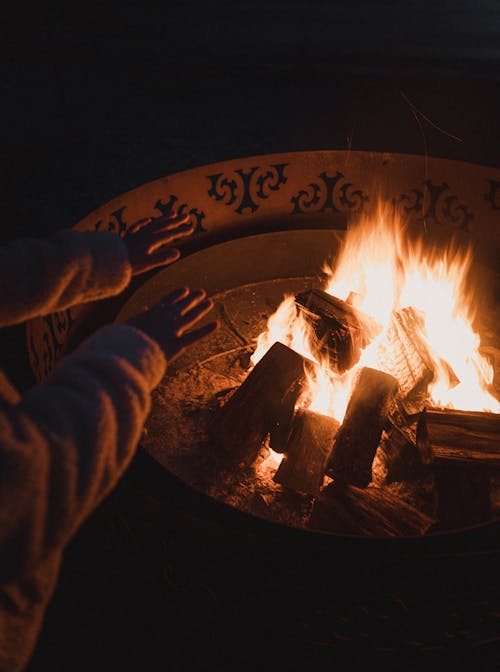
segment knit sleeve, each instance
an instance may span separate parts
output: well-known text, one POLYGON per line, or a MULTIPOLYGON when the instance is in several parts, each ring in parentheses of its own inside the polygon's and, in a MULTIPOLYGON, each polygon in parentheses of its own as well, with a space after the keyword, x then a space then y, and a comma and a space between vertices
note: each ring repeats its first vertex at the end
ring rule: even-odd
POLYGON ((164 375, 166 363, 163 353, 157 344, 141 331, 128 325, 113 324, 100 329, 57 365, 45 382, 31 389, 17 405, 0 404, 0 551, 2 558, 0 565, 0 583, 10 580, 36 566, 53 551, 64 546, 83 521, 114 486, 129 463, 134 453, 151 406, 151 393, 164 375))
POLYGON ((114 232, 81 232, 73 230, 64 230, 46 239, 20 239, 0 249, 0 327, 19 323, 26 320, 70 307, 74 305, 118 294, 130 283, 131 269, 126 248, 120 237, 114 232))

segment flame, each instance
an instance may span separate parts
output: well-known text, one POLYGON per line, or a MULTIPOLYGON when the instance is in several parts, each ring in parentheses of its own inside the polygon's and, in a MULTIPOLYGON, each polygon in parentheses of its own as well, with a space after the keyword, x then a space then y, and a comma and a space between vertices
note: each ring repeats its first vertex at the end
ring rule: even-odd
POLYGON ((356 365, 342 375, 331 370, 327 358, 321 351, 312 327, 298 310, 293 296, 287 295, 273 315, 269 318, 266 330, 259 335, 251 361, 254 366, 275 341, 280 341, 315 363, 312 372, 308 374, 308 389, 298 403, 315 411, 343 420, 355 373, 362 365, 385 370, 377 353, 384 340, 394 311, 411 306, 423 314, 423 334, 435 365, 436 374, 429 391, 431 405, 466 410, 500 412, 500 402, 488 392, 493 380, 493 368, 479 352, 480 338, 473 328, 474 312, 474 295, 468 288, 468 276, 472 261, 472 250, 455 247, 450 243, 445 250, 425 245, 423 237, 410 237, 403 221, 393 208, 381 203, 374 217, 363 216, 347 230, 345 238, 334 265, 325 262, 323 271, 326 276, 325 291, 354 305, 382 325, 382 333, 366 347, 356 365))
POLYGON ((251 357, 251 363, 254 367, 258 362, 275 342, 280 342, 313 361, 317 361, 314 353, 317 349, 314 333, 303 315, 297 312, 294 295, 286 295, 278 308, 268 321, 266 330, 258 336, 256 349, 251 357))
POLYGON ((394 307, 394 293, 386 290, 397 285, 396 275, 398 268, 398 231, 396 225, 379 212, 379 216, 373 219, 361 218, 355 226, 349 228, 334 268, 325 263, 323 269, 328 279, 324 289, 328 293, 345 301, 352 292, 357 296, 355 307, 372 316, 380 324, 387 325, 394 307))
POLYGON ((268 479, 273 477, 281 462, 283 458, 283 454, 278 453, 272 449, 268 444, 267 446, 268 452, 267 456, 263 459, 261 463, 256 466, 256 468, 261 478, 268 479))
POLYGON ((305 371, 307 383, 305 392, 298 401, 298 405, 332 417, 343 417, 348 399, 350 386, 348 382, 349 376, 339 376, 330 369, 327 356, 321 352, 316 336, 310 324, 304 316, 297 308, 294 295, 285 295, 277 310, 269 318, 266 329, 258 336, 256 348, 251 358, 251 366, 255 366, 274 343, 279 341, 312 362, 313 366, 305 371))

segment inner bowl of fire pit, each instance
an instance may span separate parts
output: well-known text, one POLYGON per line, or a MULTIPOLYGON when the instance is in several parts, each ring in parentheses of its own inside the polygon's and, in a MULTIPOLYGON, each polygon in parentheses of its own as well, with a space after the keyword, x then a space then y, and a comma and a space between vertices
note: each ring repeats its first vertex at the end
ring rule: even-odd
MULTIPOLYGON (((392 437, 389 423, 376 437, 377 450, 370 458, 367 476, 360 482, 358 470, 348 471, 357 487, 333 491, 336 478, 323 480, 324 465, 320 471, 322 492, 330 491, 328 497, 320 493, 318 475, 311 474, 311 461, 316 460, 311 443, 317 438, 301 425, 298 442, 306 443, 307 457, 294 457, 298 464, 285 474, 281 462, 291 462, 289 446, 282 446, 284 455, 273 451, 273 434, 255 433, 255 425, 262 421, 260 406, 282 402, 271 397, 284 389, 288 395, 296 382, 296 373, 280 387, 280 366, 298 366, 299 377, 304 365, 302 360, 296 362, 284 345, 263 385, 250 360, 257 347, 257 339, 286 297, 320 294, 326 278, 320 270, 326 260, 335 258, 344 236, 328 230, 274 232, 241 238, 199 251, 158 274, 133 294, 116 319, 123 321, 179 285, 189 283, 195 275, 215 301, 215 311, 222 325, 218 333, 174 362, 164 380, 154 393, 153 409, 146 426, 143 446, 163 467, 196 490, 228 506, 281 525, 319 532, 373 536, 408 536, 441 532, 494 521, 498 515, 498 497, 493 454, 482 458, 471 450, 469 455, 460 443, 456 462, 444 449, 437 457, 438 468, 425 464, 410 440, 404 442, 406 427, 397 427, 392 437), (255 388, 228 414, 218 417, 253 376, 255 388), (435 520, 437 488, 440 495, 440 520, 435 520), (221 453, 219 441, 227 444, 221 453)), ((481 436, 480 420, 492 418, 491 414, 471 414, 463 416, 450 415, 454 431, 467 432, 467 422, 476 421, 468 438, 471 443, 496 442, 498 437, 481 436)), ((380 423, 378 402, 353 416, 360 425, 358 441, 368 440, 362 425, 380 423)), ((441 412, 436 411, 432 432, 440 430, 441 412)), ((381 374, 382 398, 385 402, 385 374, 381 374)), ((392 417, 394 423, 403 422, 400 415, 392 417)), ((360 460, 356 447, 352 459, 360 460)), ((321 414, 305 419, 317 421, 321 414)))
MULTIPOLYGON (((456 254, 473 254, 465 280, 477 287, 474 326, 480 333, 484 356, 493 367, 497 364, 498 275, 496 269, 500 180, 498 169, 435 159, 425 166, 423 157, 359 152, 308 152, 247 158, 188 171, 136 189, 100 209, 78 225, 79 229, 113 229, 122 234, 141 216, 178 209, 190 212, 198 230, 184 245, 181 261, 152 275, 118 300, 80 307, 28 324, 28 342, 33 370, 41 381, 59 358, 103 321, 123 321, 179 285, 202 286, 213 299, 221 330, 174 362, 153 395, 153 408, 141 444, 160 465, 187 486, 228 510, 235 510, 252 519, 301 534, 367 537, 429 537, 497 524, 500 500, 496 472, 500 462, 498 415, 479 410, 450 412, 421 402, 418 396, 397 408, 407 416, 405 422, 394 410, 393 376, 357 359, 370 339, 363 330, 365 311, 356 306, 357 287, 349 298, 324 292, 352 230, 376 218, 381 206, 396 212, 404 230, 403 237, 423 236, 428 257, 453 243, 456 254), (360 376, 348 395, 358 401, 336 423, 323 420, 328 414, 297 405, 304 390, 302 376, 311 358, 282 338, 257 361, 253 361, 260 337, 285 301, 316 324, 318 335, 339 375, 356 365, 360 376), (337 462, 328 451, 332 443, 339 445, 342 427, 349 452, 337 462)), ((406 376, 417 376, 413 390, 433 376, 434 365, 424 366, 428 352, 420 340, 418 314, 400 313, 390 332, 398 334, 398 356, 419 361, 405 365, 406 376)), ((489 392, 498 400, 498 377, 493 370, 489 392)))

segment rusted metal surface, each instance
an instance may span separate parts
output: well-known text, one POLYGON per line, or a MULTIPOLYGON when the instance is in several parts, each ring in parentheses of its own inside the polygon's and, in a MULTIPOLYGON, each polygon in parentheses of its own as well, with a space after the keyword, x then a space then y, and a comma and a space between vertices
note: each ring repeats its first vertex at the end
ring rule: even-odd
MULTIPOLYGON (((357 151, 307 151, 247 157, 199 167, 157 179, 123 194, 95 210, 76 225, 77 230, 112 230, 123 236, 131 224, 141 217, 170 212, 173 208, 189 213, 196 228, 194 236, 183 245, 186 254, 237 238, 273 231, 329 229, 342 235, 351 220, 360 214, 374 212, 381 198, 397 206, 415 230, 423 230, 430 245, 448 240, 452 236, 465 244, 473 243, 477 259, 494 273, 500 251, 500 230, 497 225, 500 206, 500 170, 485 166, 415 155, 357 151)), ((31 321, 27 328, 27 341, 31 366, 37 381, 43 380, 67 347, 68 341, 81 322, 89 319, 93 306, 87 305, 31 321)), ((204 286, 211 281, 209 274, 202 277, 193 276, 190 280, 204 286)))

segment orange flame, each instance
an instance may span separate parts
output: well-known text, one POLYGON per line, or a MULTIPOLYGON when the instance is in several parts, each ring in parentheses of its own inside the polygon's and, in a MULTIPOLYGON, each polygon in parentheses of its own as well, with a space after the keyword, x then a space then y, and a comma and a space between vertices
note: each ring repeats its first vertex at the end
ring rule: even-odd
POLYGON ((377 354, 394 311, 411 305, 424 315, 423 331, 438 373, 430 388, 432 405, 465 410, 500 412, 500 402, 487 391, 493 380, 493 368, 479 352, 480 339, 473 329, 473 295, 466 290, 468 274, 472 263, 472 251, 456 249, 451 245, 444 251, 426 247, 422 238, 410 239, 397 212, 381 204, 375 217, 362 217, 347 232, 334 266, 325 264, 323 270, 327 277, 325 291, 341 299, 356 296, 356 307, 383 325, 383 331, 362 353, 357 365, 341 376, 330 370, 326 356, 321 351, 312 328, 296 308, 294 296, 288 295, 269 319, 266 330, 258 337, 257 347, 251 360, 254 366, 275 341, 280 341, 314 362, 316 366, 308 379, 308 391, 300 403, 314 410, 334 417, 342 423, 355 372, 363 365, 384 370, 377 354), (450 383, 449 374, 451 368, 459 382, 450 383))

